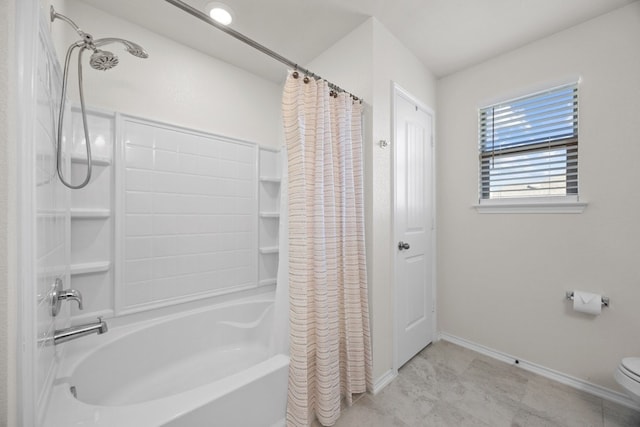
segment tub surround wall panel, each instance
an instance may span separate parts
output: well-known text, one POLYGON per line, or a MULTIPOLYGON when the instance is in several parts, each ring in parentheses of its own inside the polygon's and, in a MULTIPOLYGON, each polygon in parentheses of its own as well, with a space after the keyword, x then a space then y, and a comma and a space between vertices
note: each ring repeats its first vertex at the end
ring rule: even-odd
MULTIPOLYGON (((118 45, 109 46, 120 58, 119 66, 106 72, 99 72, 84 66, 85 96, 88 104, 97 108, 94 112, 114 111, 190 129, 229 136, 275 148, 281 146, 282 136, 280 114, 281 86, 206 55, 76 0, 42 0, 40 6, 48 11, 50 4, 96 37, 115 36, 131 40, 143 46, 151 54, 148 59, 142 60, 129 55, 118 45)), ((98 147, 93 143, 99 165, 95 167, 97 192, 88 191, 73 198, 72 224, 74 228, 74 284, 87 294, 88 308, 83 312, 73 309, 75 321, 84 321, 97 315, 113 316, 123 295, 115 285, 120 277, 116 267, 116 244, 107 241, 107 230, 115 226, 115 206, 110 202, 103 206, 117 191, 112 187, 107 195, 107 188, 118 184, 113 165, 109 163, 109 142, 98 147), (96 236, 95 241, 83 240, 81 227, 96 236)), ((186 267, 187 260, 181 260, 182 266, 155 260, 155 266, 147 260, 128 270, 138 285, 130 288, 130 298, 138 303, 192 293, 205 286, 201 279, 177 286, 165 277, 163 285, 154 288, 144 279, 150 275, 177 274, 176 269, 186 267)), ((175 183, 170 178, 177 159, 186 168, 204 166, 196 164, 198 154, 185 153, 173 158, 162 147, 154 153, 156 165, 167 169, 153 184, 149 181, 150 175, 143 166, 126 174, 127 184, 140 193, 149 191, 150 185, 163 185, 166 194, 175 183)), ((54 38, 58 58, 62 62, 69 44, 78 40, 77 34, 63 22, 58 20, 48 25, 54 38)), ((175 232, 170 216, 183 213, 165 212, 163 217, 150 222, 138 221, 139 233, 149 232, 149 227, 163 230, 167 233, 175 232)), ((254 253, 250 257, 255 263, 255 271, 230 276, 239 284, 251 280, 254 287, 258 280, 258 255, 254 253)), ((156 199, 152 202, 161 209, 172 205, 187 206, 188 200, 176 200, 175 195, 156 199)), ((69 79, 69 98, 78 103, 76 67, 71 65, 69 79)), ((148 209, 149 194, 124 200, 134 209, 148 209)), ((229 248, 246 246, 247 237, 239 234, 234 241, 228 237, 214 244, 225 244, 229 248)), ((153 247, 161 255, 173 242, 165 236, 154 240, 153 247)), ((206 242, 181 242, 187 251, 199 251, 206 242)), ((128 246, 132 253, 148 250, 147 241, 128 246)), ((103 133, 100 120, 90 117, 90 133, 94 134, 94 128, 103 133)), ((197 270, 210 261, 205 257, 197 261, 191 253, 193 267, 197 270)), ((265 262, 265 275, 271 277, 274 262, 265 262)), ((82 174, 84 165, 77 161, 73 165, 74 173, 82 174)), ((258 226, 258 215, 254 212, 252 228, 258 226)), ((245 227, 239 219, 229 227, 245 227)), ((81 132, 75 134, 74 140, 82 140, 81 132)), ((140 151, 131 150, 132 161, 140 151)), ((277 255, 266 255, 265 259, 277 259, 277 255)), ((184 226, 200 227, 195 221, 184 226)), ((79 155, 84 155, 80 145, 76 145, 79 155)), ((254 239, 256 248, 258 236, 254 229, 254 239)), ((264 232, 273 234, 273 230, 265 228, 264 232)), ((263 283, 273 286, 272 279, 263 283)), ((202 172, 194 168, 194 176, 202 172)))
MULTIPOLYGON (((263 286, 274 287, 277 268, 278 207, 280 179, 279 152, 272 149, 258 148, 257 144, 88 107, 87 113, 93 150, 93 177, 87 188, 70 192, 70 262, 71 286, 83 294, 84 310, 80 311, 75 303, 70 304, 74 324, 95 320, 98 315, 112 318, 163 307, 170 310, 170 305, 216 296, 209 303, 219 301, 224 294, 244 295, 263 286)), ((68 113, 72 158, 71 167, 72 182, 79 182, 86 175, 86 156, 79 112, 75 106, 68 113)))
MULTIPOLYGON (((131 56, 118 44, 105 47, 119 56, 120 62, 118 66, 105 72, 93 70, 88 66, 84 66, 85 97, 89 105, 213 133, 232 136, 241 139, 279 148, 283 140, 280 116, 281 86, 147 30, 139 26, 76 0, 66 0, 62 5, 59 0, 53 2, 60 12, 70 17, 83 29, 97 38, 108 36, 123 37, 139 44, 149 53, 149 58, 144 60, 131 56)), ((56 50, 62 64, 68 45, 78 40, 77 34, 64 22, 58 20, 51 24, 56 40, 56 50)), ((72 100, 79 101, 76 84, 69 86, 69 95, 72 100)), ((71 66, 70 71, 70 82, 76 82, 76 66, 71 66)))
POLYGON ((440 80, 438 88, 438 210, 439 214, 438 241, 439 324, 441 331, 603 387, 619 390, 612 375, 622 357, 640 354, 637 327, 640 323, 640 270, 640 224, 637 219, 640 203, 635 186, 640 180, 638 136, 640 132, 640 50, 640 3, 635 3, 440 80), (580 197, 589 204, 583 214, 508 214, 480 215, 472 208, 477 202, 477 108, 497 97, 507 98, 577 74, 582 78, 579 86, 580 136, 580 197), (574 289, 601 293, 611 298, 611 305, 597 317, 575 313, 564 297, 565 291, 574 289))
MULTIPOLYGON (((34 171, 32 178, 35 214, 34 223, 34 253, 36 293, 37 304, 35 309, 36 323, 36 336, 32 338, 37 341, 35 357, 35 370, 36 424, 41 425, 43 412, 46 407, 57 368, 59 349, 53 346, 50 341, 55 329, 60 329, 68 325, 70 316, 68 304, 64 304, 59 315, 54 318, 51 313, 48 295, 56 278, 62 279, 65 288, 70 286, 69 271, 69 192, 58 179, 56 169, 56 149, 57 115, 61 90, 61 74, 56 62, 53 46, 45 25, 41 25, 37 48, 36 99, 33 156, 31 165, 22 165, 34 171)), ((70 164, 67 158, 64 167, 68 174, 70 164)), ((64 133, 69 136, 70 126, 65 126, 64 133)))
POLYGON ((16 160, 16 147, 9 142, 15 139, 15 118, 14 104, 16 100, 14 86, 17 75, 14 70, 14 38, 16 9, 15 0, 0 2, 0 74, 0 142, 0 222, 0 312, 2 316, 0 320, 0 385, 0 425, 9 425, 16 424, 16 384, 15 380, 16 362, 16 311, 17 307, 14 271, 10 264, 15 256, 15 241, 11 231, 16 229, 15 201, 11 199, 16 196, 13 190, 16 170, 12 165, 16 160))
POLYGON ((124 205, 118 213, 123 215, 122 284, 117 286, 119 295, 118 310, 127 311, 146 306, 225 293, 256 287, 257 277, 257 149, 255 145, 140 120, 124 118, 122 122, 122 146, 125 165, 120 171, 124 176, 124 205))
POLYGON ((35 170, 34 178, 36 211, 35 226, 35 258, 37 273, 37 288, 38 304, 36 309, 38 349, 38 360, 36 374, 36 387, 39 392, 39 402, 46 401, 48 379, 55 368, 55 348, 46 341, 47 337, 51 337, 56 326, 64 326, 68 318, 68 307, 64 307, 58 318, 53 318, 47 297, 56 278, 63 279, 65 288, 69 286, 67 241, 68 227, 68 191, 58 179, 56 169, 56 132, 57 126, 53 120, 58 109, 60 90, 60 82, 52 52, 48 52, 45 35, 41 33, 39 43, 37 80, 36 87, 38 104, 36 112, 34 164, 35 170))

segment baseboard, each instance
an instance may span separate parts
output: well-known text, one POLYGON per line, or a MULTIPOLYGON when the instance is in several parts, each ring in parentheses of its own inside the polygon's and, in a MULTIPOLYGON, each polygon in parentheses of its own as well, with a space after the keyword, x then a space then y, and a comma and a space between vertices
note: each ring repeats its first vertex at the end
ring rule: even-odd
POLYGON ((377 394, 397 377, 397 373, 392 370, 389 370, 377 379, 374 381, 373 388, 371 391, 372 394, 375 395, 377 394))
POLYGON ((583 380, 569 375, 516 357, 458 337, 449 334, 441 331, 438 338, 447 341, 469 349, 492 358, 511 364, 515 365, 517 360, 517 365, 523 369, 596 396, 635 410, 640 411, 640 406, 624 394, 615 391, 583 380))

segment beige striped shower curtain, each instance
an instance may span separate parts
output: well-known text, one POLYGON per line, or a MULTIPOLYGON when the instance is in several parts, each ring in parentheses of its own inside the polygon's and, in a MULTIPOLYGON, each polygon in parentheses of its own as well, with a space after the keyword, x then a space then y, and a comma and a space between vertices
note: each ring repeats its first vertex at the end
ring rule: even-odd
POLYGON ((333 98, 326 81, 310 79, 307 83, 290 72, 285 85, 283 100, 283 116, 288 157, 289 273, 290 328, 290 363, 287 417, 287 426, 309 426, 315 416, 325 426, 333 426, 340 414, 341 397, 345 397, 348 404, 352 404, 352 395, 371 389, 371 356, 367 284, 365 258, 361 107, 344 92, 333 98))

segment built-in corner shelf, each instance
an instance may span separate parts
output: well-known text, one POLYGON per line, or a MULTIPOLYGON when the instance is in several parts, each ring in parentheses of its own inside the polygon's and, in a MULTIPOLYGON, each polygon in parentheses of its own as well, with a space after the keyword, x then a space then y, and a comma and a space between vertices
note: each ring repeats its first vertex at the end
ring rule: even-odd
POLYGON ((107 261, 101 261, 99 262, 94 262, 78 264, 72 264, 70 270, 71 276, 78 275, 94 274, 108 272, 111 267, 111 262, 107 261))
POLYGON ((72 219, 108 219, 111 215, 111 211, 108 209, 86 209, 72 208, 70 211, 72 219))
MULTIPOLYGON (((114 256, 114 232, 116 211, 114 210, 115 172, 114 168, 115 148, 117 146, 116 113, 98 111, 88 108, 86 112, 90 127, 90 131, 97 139, 100 134, 101 143, 96 145, 91 160, 93 174, 86 188, 71 191, 69 195, 70 208, 68 213, 69 217, 70 279, 69 287, 77 290, 84 296, 83 311, 78 311, 74 304, 71 312, 72 324, 82 323, 98 316, 112 317, 115 309, 113 288, 115 279, 114 256)), ((69 179, 75 183, 81 182, 86 175, 88 161, 84 148, 84 136, 81 131, 68 134, 71 138, 70 147, 75 147, 77 151, 71 152, 67 161, 70 162, 69 179)), ((81 123, 81 110, 73 105, 71 114, 74 122, 81 123)))
POLYGON ((260 212, 260 214, 259 214, 261 218, 277 219, 280 217, 280 213, 278 212, 260 212))
MULTIPOLYGON (((107 158, 100 158, 92 157, 92 162, 91 160, 92 165, 99 166, 107 166, 111 165, 111 159, 107 158)), ((77 164, 87 164, 87 157, 73 156, 71 158, 71 162, 77 164)))
POLYGON ((277 246, 273 246, 271 247, 261 247, 259 248, 259 252, 262 254, 276 254, 279 252, 279 248, 277 246))
POLYGON ((260 280, 259 282, 259 286, 265 286, 276 285, 276 279, 274 278, 275 279, 270 279, 260 280))
POLYGON ((276 281, 279 253, 279 231, 281 179, 280 151, 261 148, 259 152, 259 242, 259 277, 258 286, 274 285, 276 281))
POLYGON ((280 177, 270 176, 260 176, 259 180, 261 181, 259 182, 270 183, 278 184, 281 182, 281 178, 280 177))

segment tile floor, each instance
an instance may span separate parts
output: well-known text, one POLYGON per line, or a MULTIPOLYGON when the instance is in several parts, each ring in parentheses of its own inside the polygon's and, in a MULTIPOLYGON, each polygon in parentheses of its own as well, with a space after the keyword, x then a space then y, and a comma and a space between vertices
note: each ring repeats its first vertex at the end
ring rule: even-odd
POLYGON ((345 409, 335 426, 400 427, 411 426, 450 427, 640 427, 640 413, 523 370, 445 341, 440 341, 430 345, 400 369, 398 377, 377 395, 362 395, 352 407, 345 409))

